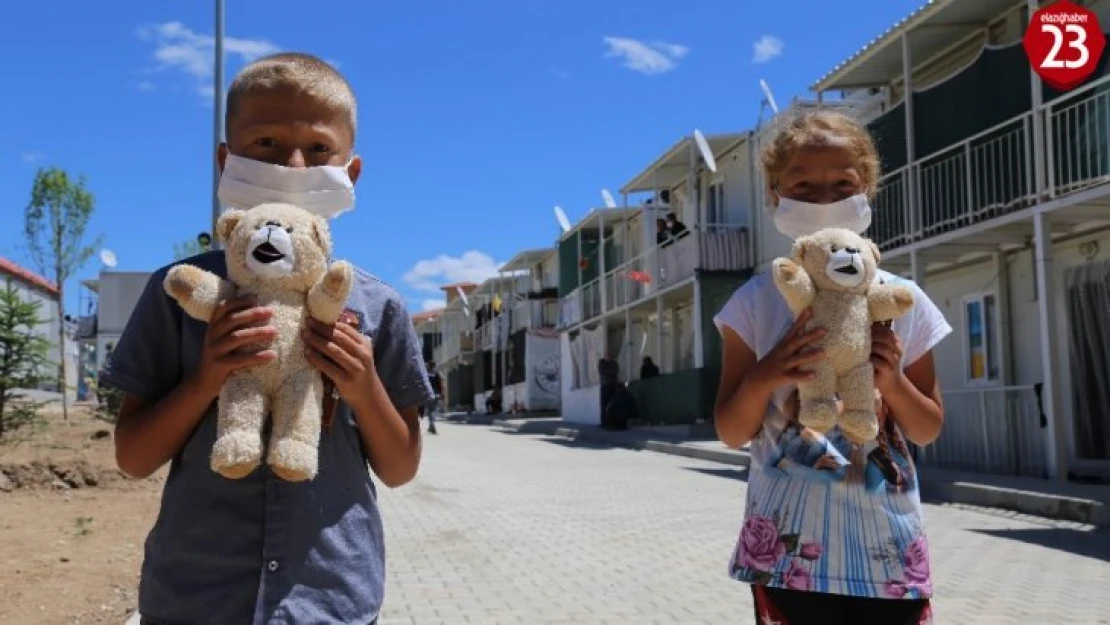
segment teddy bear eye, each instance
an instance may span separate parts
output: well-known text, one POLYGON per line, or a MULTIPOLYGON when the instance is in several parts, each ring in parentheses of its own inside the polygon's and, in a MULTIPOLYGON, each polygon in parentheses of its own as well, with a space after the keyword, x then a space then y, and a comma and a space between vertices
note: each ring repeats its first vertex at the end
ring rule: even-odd
POLYGON ((835 245, 831 245, 830 247, 830 251, 835 254, 837 251, 838 253, 838 247, 835 245))
POLYGON ((285 228, 286 232, 292 234, 294 230, 293 227, 289 227, 285 228))

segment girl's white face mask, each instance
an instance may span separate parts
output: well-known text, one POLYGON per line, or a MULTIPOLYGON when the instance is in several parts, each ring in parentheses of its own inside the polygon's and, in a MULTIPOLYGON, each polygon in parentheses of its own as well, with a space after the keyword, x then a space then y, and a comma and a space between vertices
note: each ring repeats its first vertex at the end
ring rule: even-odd
POLYGON ((809 235, 826 228, 844 228, 861 235, 871 226, 871 209, 865 194, 858 194, 833 203, 827 204, 817 204, 794 200, 780 196, 779 203, 774 212, 774 221, 777 229, 792 240, 809 235))
POLYGON ((347 171, 349 164, 344 166, 318 166, 302 168, 291 168, 228 154, 219 181, 217 196, 225 206, 245 210, 267 203, 285 203, 295 205, 327 220, 354 208, 354 186, 347 171))

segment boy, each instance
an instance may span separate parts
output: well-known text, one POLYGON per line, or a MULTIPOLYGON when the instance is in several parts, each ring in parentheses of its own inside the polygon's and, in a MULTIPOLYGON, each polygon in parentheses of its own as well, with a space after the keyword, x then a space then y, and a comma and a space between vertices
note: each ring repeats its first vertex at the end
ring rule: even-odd
MULTIPOLYGON (((164 293, 162 283, 168 267, 152 275, 104 372, 103 381, 125 392, 115 433, 117 463, 129 475, 143 479, 171 462, 158 518, 147 539, 138 605, 144 623, 375 623, 382 605, 385 572, 383 528, 367 464, 385 485, 396 488, 414 478, 422 451, 417 407, 432 398, 417 336, 398 293, 367 273, 357 270, 346 317, 333 327, 313 325, 304 330, 309 360, 328 378, 340 400, 321 433, 318 477, 309 482, 291 483, 277 479, 264 464, 242 480, 227 480, 209 469, 209 454, 216 435, 215 399, 228 374, 275 357, 271 351, 239 356, 235 347, 272 339, 274 329, 264 324, 271 313, 242 296, 222 303, 209 324, 193 321, 164 293)), ((240 71, 227 94, 226 143, 217 147, 223 203, 246 210, 265 201, 294 200, 328 217, 350 207, 361 163, 353 154, 356 102, 347 81, 326 63, 304 54, 281 54, 259 59, 240 71)), ((209 252, 184 261, 226 277, 223 253, 209 252)))

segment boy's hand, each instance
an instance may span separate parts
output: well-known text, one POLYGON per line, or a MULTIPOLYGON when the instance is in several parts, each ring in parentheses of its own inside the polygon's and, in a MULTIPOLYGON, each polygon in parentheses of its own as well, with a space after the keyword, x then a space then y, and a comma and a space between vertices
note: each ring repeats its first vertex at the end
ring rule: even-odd
POLYGON ((273 314, 269 308, 254 307, 255 301, 254 296, 246 295, 219 302, 207 327, 199 362, 195 374, 200 390, 215 399, 228 376, 235 371, 268 362, 276 357, 276 352, 269 350, 239 352, 241 348, 254 345, 267 346, 273 341, 276 331, 272 326, 265 324, 273 314))
POLYGON ((302 336, 306 346, 306 356, 310 363, 331 380, 339 394, 349 405, 357 405, 357 400, 365 395, 372 386, 376 372, 374 367, 373 352, 369 339, 352 326, 341 321, 332 326, 324 324, 314 319, 308 318, 302 336))

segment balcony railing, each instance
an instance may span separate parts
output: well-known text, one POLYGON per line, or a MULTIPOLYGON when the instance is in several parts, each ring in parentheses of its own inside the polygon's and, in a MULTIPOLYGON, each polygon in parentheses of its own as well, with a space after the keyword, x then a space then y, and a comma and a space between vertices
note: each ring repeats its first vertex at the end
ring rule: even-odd
POLYGON ((444 331, 442 343, 433 350, 433 357, 437 363, 444 363, 462 355, 470 353, 473 349, 474 341, 473 334, 456 331, 444 331))
POLYGON ((557 325, 558 315, 558 300, 527 300, 517 302, 512 309, 511 325, 513 333, 523 329, 553 328, 557 325))
POLYGON ((714 271, 738 271, 751 268, 754 262, 748 227, 731 224, 709 224, 666 244, 653 246, 644 252, 606 272, 603 280, 594 280, 572 292, 561 304, 563 308, 559 323, 560 327, 568 327, 634 303, 694 276, 697 270, 714 271), (605 305, 603 310, 600 295, 603 284, 605 295, 605 305), (698 242, 696 237, 700 237, 700 260, 698 242))
POLYGON ((874 222, 869 236, 886 251, 1033 206, 1038 196, 1055 197, 1110 181, 1110 77, 1105 77, 1078 90, 1045 104, 1038 110, 1025 113, 885 175, 881 180, 875 201, 874 222), (1040 146, 1033 140, 1035 115, 1043 120, 1047 141, 1040 146), (1036 189, 1036 166, 1043 161, 1046 189, 1036 189))
POLYGON ((936 442, 921 450, 919 464, 947 469, 995 474, 1035 477, 1046 477, 1045 441, 1047 424, 1043 415, 1037 390, 1033 385, 949 391, 944 393, 945 422, 942 433, 936 442))

